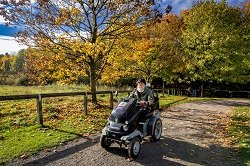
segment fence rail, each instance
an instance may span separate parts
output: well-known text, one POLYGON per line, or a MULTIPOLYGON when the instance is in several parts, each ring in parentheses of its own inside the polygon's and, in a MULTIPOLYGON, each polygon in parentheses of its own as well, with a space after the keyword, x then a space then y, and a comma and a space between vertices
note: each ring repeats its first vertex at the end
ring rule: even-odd
POLYGON ((38 98, 38 94, 33 94, 35 95, 16 95, 4 96, 0 96, 0 101, 11 100, 15 100, 30 99, 34 99, 38 98))

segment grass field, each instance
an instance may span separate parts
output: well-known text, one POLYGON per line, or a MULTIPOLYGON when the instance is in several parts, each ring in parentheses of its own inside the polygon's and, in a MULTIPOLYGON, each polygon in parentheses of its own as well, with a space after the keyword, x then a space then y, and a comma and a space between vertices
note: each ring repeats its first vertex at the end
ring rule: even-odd
POLYGON ((245 165, 246 165, 250 166, 250 106, 243 106, 235 109, 233 118, 232 119, 231 127, 230 132, 232 136, 234 145, 239 149, 239 152, 241 159, 245 165))
POLYGON ((69 92, 76 92, 88 90, 88 87, 84 85, 75 85, 59 86, 55 85, 41 86, 10 86, 0 85, 0 96, 9 95, 15 95, 32 94, 48 93, 52 93, 69 92))
MULTIPOLYGON (((88 114, 87 116, 83 114, 83 96, 71 97, 67 97, 47 98, 43 99, 43 114, 45 127, 37 126, 36 107, 36 99, 13 101, 0 101, 0 165, 16 157, 20 157, 22 154, 26 156, 37 152, 42 149, 45 149, 73 139, 80 136, 98 132, 105 126, 107 119, 111 111, 109 107, 109 95, 97 95, 99 105, 93 105, 88 101, 88 114)), ((88 90, 88 88, 84 86, 59 86, 54 85, 50 86, 28 87, 4 86, 0 86, 0 95, 30 94, 64 92, 72 92, 88 90)), ((160 98, 160 103, 162 107, 170 106, 186 102, 201 100, 211 100, 208 98, 189 98, 181 96, 166 96, 162 97, 162 94, 159 94, 160 98)), ((243 145, 247 144, 248 148, 243 147, 243 152, 249 152, 249 127, 248 129, 248 136, 245 143, 243 145)), ((241 133, 240 131, 235 133, 235 137, 241 133)), ((244 117, 245 117, 245 114, 239 114, 244 117)), ((118 98, 122 97, 120 94, 118 98)))
MULTIPOLYGON (((98 95, 99 105, 95 106, 89 102, 88 108, 88 114, 86 117, 83 113, 83 96, 73 97, 69 97, 47 98, 43 99, 43 109, 44 123, 45 127, 43 128, 37 124, 36 109, 36 99, 13 101, 0 101, 0 165, 9 160, 15 157, 18 157, 24 154, 27 155, 37 152, 39 150, 57 145, 60 143, 71 140, 79 136, 97 132, 101 130, 105 124, 110 112, 108 98, 109 100, 109 95, 98 95)), ((39 87, 28 87, 0 86, 0 95, 30 94, 43 93, 66 92, 79 91, 83 91, 84 87, 78 86, 59 87, 55 86, 39 87)))

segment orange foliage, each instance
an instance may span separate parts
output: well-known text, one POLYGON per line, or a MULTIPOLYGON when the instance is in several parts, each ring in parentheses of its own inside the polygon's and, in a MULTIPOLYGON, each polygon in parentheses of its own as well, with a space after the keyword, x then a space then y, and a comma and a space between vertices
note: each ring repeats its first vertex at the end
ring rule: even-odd
POLYGON ((57 82, 60 84, 69 84, 75 82, 78 78, 78 77, 86 75, 84 68, 85 70, 84 65, 79 62, 78 61, 77 66, 75 60, 74 62, 63 53, 55 53, 47 51, 43 51, 36 49, 28 49, 26 55, 26 62, 25 67, 26 69, 26 73, 34 85, 35 84, 47 84, 55 82, 57 82))

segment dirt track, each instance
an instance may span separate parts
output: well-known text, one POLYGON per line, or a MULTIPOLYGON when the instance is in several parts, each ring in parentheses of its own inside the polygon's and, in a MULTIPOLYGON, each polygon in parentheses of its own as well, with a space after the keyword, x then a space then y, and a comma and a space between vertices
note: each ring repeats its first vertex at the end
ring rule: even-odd
POLYGON ((46 151, 40 152, 38 155, 29 157, 26 159, 20 159, 8 164, 11 165, 51 165, 55 166, 64 165, 66 166, 71 165, 101 165, 105 166, 114 165, 120 166, 137 165, 150 165, 154 166, 159 165, 169 166, 176 165, 181 166, 186 165, 190 165, 194 166, 199 165, 215 165, 232 166, 241 165, 241 164, 235 154, 234 150, 229 147, 227 143, 228 139, 224 138, 226 134, 225 129, 227 127, 226 123, 229 119, 229 115, 234 107, 240 105, 250 105, 250 100, 240 100, 232 101, 211 101, 191 103, 182 104, 165 111, 162 113, 163 129, 163 134, 161 140, 157 142, 153 142, 149 143, 148 141, 143 142, 141 152, 139 158, 134 161, 129 161, 127 158, 127 153, 126 149, 121 149, 117 146, 113 146, 109 153, 99 146, 99 137, 98 135, 87 138, 81 138, 50 150, 50 152, 46 151))

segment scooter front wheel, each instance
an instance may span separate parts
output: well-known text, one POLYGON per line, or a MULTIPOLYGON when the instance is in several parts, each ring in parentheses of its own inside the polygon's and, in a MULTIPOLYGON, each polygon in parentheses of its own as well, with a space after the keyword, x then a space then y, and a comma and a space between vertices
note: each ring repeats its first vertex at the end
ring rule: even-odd
POLYGON ((111 141, 107 139, 107 136, 103 135, 100 137, 100 144, 102 148, 106 149, 106 150, 110 148, 111 144, 111 141))
POLYGON ((131 140, 128 147, 128 153, 129 157, 130 157, 134 159, 136 159, 138 156, 140 152, 141 144, 140 140, 138 139, 140 138, 135 138, 131 140))

